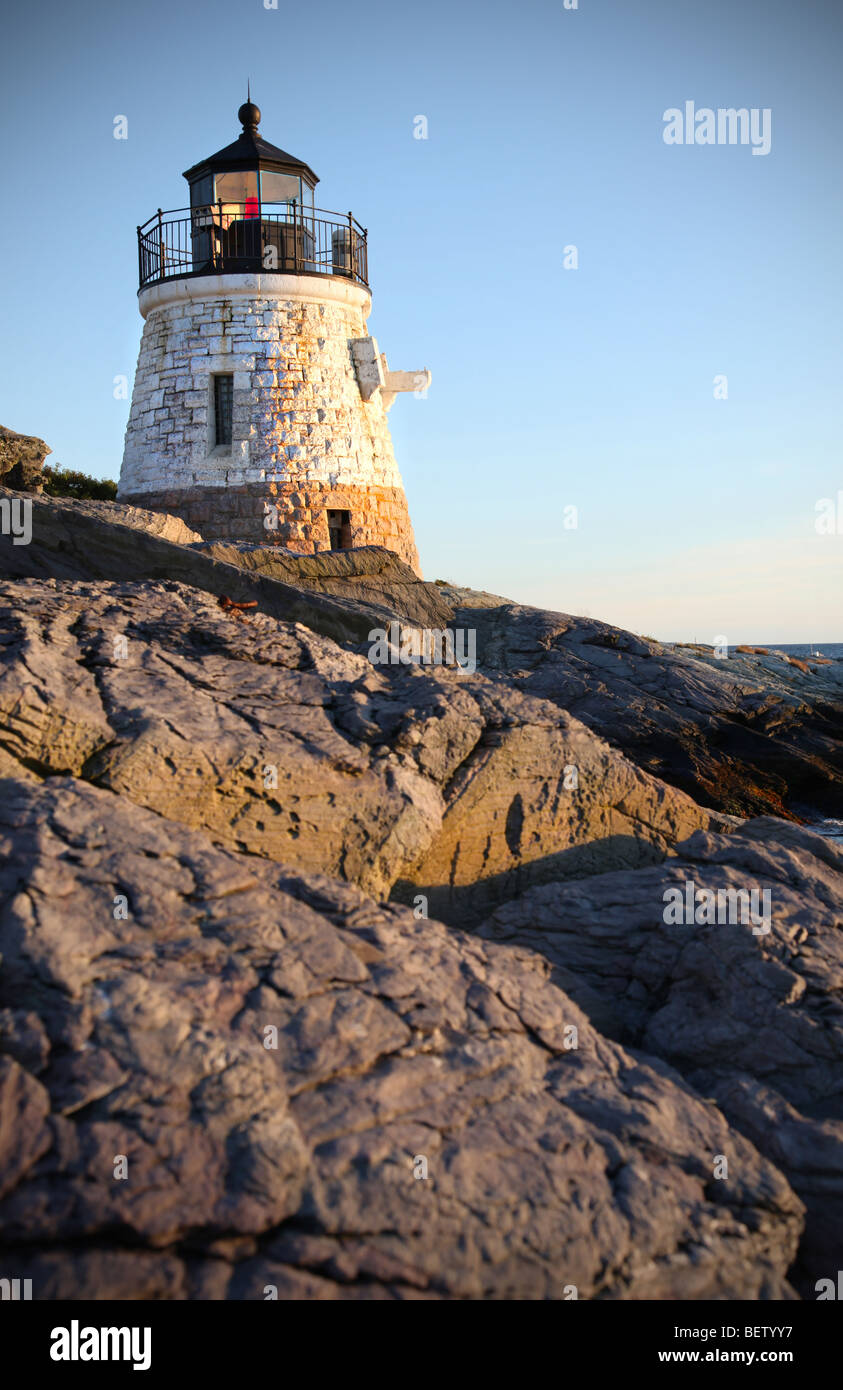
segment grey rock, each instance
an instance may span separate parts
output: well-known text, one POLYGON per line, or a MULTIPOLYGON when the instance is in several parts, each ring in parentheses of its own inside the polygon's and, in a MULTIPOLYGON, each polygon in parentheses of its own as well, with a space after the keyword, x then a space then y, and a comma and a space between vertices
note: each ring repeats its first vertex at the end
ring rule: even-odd
POLYGON ((800 1257, 806 1279, 829 1277, 831 1252, 843 1244, 843 849, 805 829, 769 818, 749 822, 728 836, 696 833, 660 866, 536 888, 496 910, 477 932, 484 939, 520 944, 540 952, 553 966, 553 978, 607 1035, 665 1059, 705 1095, 714 1097, 732 1122, 783 1170, 808 1207, 808 1223, 800 1257), (697 889, 769 892, 770 932, 763 933, 763 921, 715 925, 668 925, 664 920, 666 890, 676 886, 684 895, 687 882, 697 889))
POLYGON ((0 572, 12 577, 183 582, 212 595, 255 604, 264 615, 300 622, 342 644, 366 644, 370 633, 395 621, 421 628, 463 628, 476 634, 478 670, 492 682, 552 703, 570 713, 653 776, 670 783, 713 810, 737 816, 771 814, 796 820, 815 813, 838 816, 843 795, 843 662, 811 662, 804 671, 778 652, 733 654, 728 662, 716 660, 710 649, 666 646, 598 622, 524 607, 495 596, 440 583, 424 584, 393 554, 377 547, 300 557, 273 547, 184 544, 185 534, 150 535, 147 514, 117 503, 75 503, 60 499, 33 499, 34 536, 31 546, 14 546, 11 537, 0 536, 0 572))
MULTIPOLYGON (((0 534, 0 573, 10 578, 184 582, 203 592, 238 603, 256 603, 261 613, 307 625, 342 642, 363 642, 371 629, 393 619, 392 610, 336 596, 307 591, 216 560, 194 547, 180 544, 136 525, 139 510, 115 504, 85 502, 49 497, 32 497, 32 543, 18 546, 11 535, 0 534), (110 506, 117 507, 118 522, 110 506)), ((0 488, 0 498, 11 495, 0 488)))
POLYGON ((715 658, 711 648, 672 647, 619 630, 601 622, 514 605, 474 607, 468 595, 454 617, 455 625, 475 628, 480 667, 485 674, 566 709, 650 773, 680 787, 704 805, 738 816, 769 814, 794 819, 811 810, 838 816, 843 802, 843 661, 810 662, 806 672, 791 664, 783 653, 732 653, 728 661, 715 658))
MULTIPOLYGON (((261 613, 239 622, 206 595, 177 584, 122 584, 28 581, 0 583, 0 637, 6 658, 0 676, 0 745, 9 771, 19 768, 36 777, 71 773, 209 834, 224 845, 348 879, 377 897, 428 895, 430 913, 465 926, 533 883, 657 861, 694 829, 723 826, 723 818, 699 808, 685 795, 648 776, 558 708, 469 673, 411 666, 379 666, 298 624, 277 622, 261 613), (576 770, 576 788, 565 785, 570 768, 576 770)), ((351 602, 311 594, 310 602, 351 602)))
POLYGON ((568 1283, 588 1298, 791 1298, 827 1275, 842 1233, 840 851, 780 818, 740 825, 731 811, 772 807, 793 818, 809 797, 840 813, 840 665, 791 666, 779 655, 746 654, 725 664, 608 627, 421 580, 379 548, 306 557, 263 547, 210 546, 133 508, 32 497, 33 544, 0 539, 0 838, 0 1224, 19 1277, 32 1277, 39 1297, 264 1298, 346 1299, 559 1298, 568 1283), (690 877, 710 887, 770 889, 774 929, 666 927, 663 890, 690 877), (467 626, 477 635, 478 671, 372 663, 368 635, 392 622, 418 627, 467 626), (413 1179, 413 1156, 427 1156, 431 1177, 413 1179), (118 1154, 129 1160, 129 1181, 112 1176, 118 1154), (713 1176, 717 1155, 729 1158, 728 1178, 713 1176))
POLYGON ((115 501, 95 499, 60 499, 79 515, 99 518, 109 524, 129 527, 180 545, 200 546, 204 544, 202 536, 187 526, 180 517, 162 512, 152 511, 115 501))
POLYGON ((0 1008, 42 1024, 50 1054, 29 1047, 37 1075, 16 1059, 4 1057, 0 1137, 6 1182, 0 1205, 0 1274, 11 1258, 38 1298, 265 1298, 271 1285, 281 1298, 559 1298, 574 1284, 581 1299, 791 1298, 787 1277, 802 1223, 801 1206, 781 1174, 667 1067, 604 1039, 548 976, 548 965, 534 953, 478 940, 395 906, 379 906, 349 885, 213 847, 207 837, 69 777, 39 784, 8 779, 0 797, 0 1008), (713 1156, 731 1155, 730 1180, 711 1182, 713 1156), (117 1155, 128 1160, 126 1180, 114 1179, 117 1155), (414 1161, 427 1159, 427 1178, 414 1178, 414 1161))
POLYGON ((339 595, 388 610, 393 618, 414 626, 443 629, 451 622, 454 606, 435 584, 425 583, 394 553, 382 547, 371 546, 339 551, 323 551, 313 555, 303 555, 281 547, 259 546, 243 543, 214 542, 197 547, 201 552, 220 562, 239 567, 249 572, 314 592, 339 595))
POLYGON ((52 452, 42 439, 23 435, 0 425, 0 484, 5 488, 39 493, 43 485, 42 469, 46 457, 52 452))

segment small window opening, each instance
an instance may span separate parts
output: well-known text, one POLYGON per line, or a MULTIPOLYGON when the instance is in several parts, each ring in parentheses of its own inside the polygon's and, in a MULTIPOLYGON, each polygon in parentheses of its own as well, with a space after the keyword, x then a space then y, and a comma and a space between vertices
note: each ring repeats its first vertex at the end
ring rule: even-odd
POLYGON ((327 516, 330 541, 331 550, 338 550, 352 547, 350 515, 349 510, 328 509, 327 516))
POLYGON ((216 375, 214 379, 214 410, 215 446, 230 446, 232 441, 233 387, 233 375, 216 375))

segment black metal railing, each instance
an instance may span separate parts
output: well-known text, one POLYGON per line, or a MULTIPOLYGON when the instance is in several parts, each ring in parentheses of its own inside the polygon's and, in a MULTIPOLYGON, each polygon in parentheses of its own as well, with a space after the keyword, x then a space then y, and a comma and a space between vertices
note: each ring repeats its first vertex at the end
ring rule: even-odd
POLYGON ((208 206, 159 212, 137 229, 140 289, 171 279, 206 274, 270 272, 342 276, 368 287, 367 232, 350 213, 338 214, 296 203, 259 204, 254 200, 247 204, 220 203, 208 206))

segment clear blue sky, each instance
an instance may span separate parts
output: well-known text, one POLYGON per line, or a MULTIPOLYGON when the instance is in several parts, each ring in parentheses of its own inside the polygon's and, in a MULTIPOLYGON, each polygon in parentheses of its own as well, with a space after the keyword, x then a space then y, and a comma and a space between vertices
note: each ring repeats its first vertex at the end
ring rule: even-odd
POLYGON ((264 0, 49 1, 6 11, 3 100, 1 423, 46 438, 59 464, 117 478, 129 403, 113 399, 113 377, 133 374, 142 323, 136 309, 136 223, 188 200, 181 171, 235 137, 248 75, 266 136, 316 168, 321 206, 354 212, 369 229, 374 332, 394 369, 432 368, 428 399, 398 398, 390 418, 425 572, 565 612, 589 614, 664 638, 842 641, 843 514, 836 535, 816 535, 815 503, 841 490, 841 194, 843 13, 831 0, 581 1, 575 11, 554 0, 291 4, 265 9, 264 0), (663 142, 663 111, 692 99, 698 106, 772 108, 772 152, 759 158, 747 147, 669 147, 663 142), (563 269, 563 247, 578 246, 579 269, 563 269), (128 117, 128 140, 113 139, 114 116, 128 117), (727 375, 729 400, 714 400, 716 374, 727 375), (429 139, 413 139, 415 116, 427 116, 429 139), (564 529, 565 506, 578 507, 578 529, 564 529))

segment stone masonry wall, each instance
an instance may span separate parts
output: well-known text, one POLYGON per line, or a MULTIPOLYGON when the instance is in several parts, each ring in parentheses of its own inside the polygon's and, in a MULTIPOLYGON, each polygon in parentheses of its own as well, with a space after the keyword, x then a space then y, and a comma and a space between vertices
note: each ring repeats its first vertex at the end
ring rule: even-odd
POLYGON ((418 570, 418 559, 402 483, 393 452, 384 405, 378 393, 366 402, 361 396, 351 351, 352 341, 366 336, 370 296, 361 287, 325 276, 210 276, 173 282, 142 292, 140 311, 146 315, 125 446, 118 497, 144 507, 174 512, 209 538, 276 541, 308 554, 329 547, 326 509, 350 510, 353 544, 385 544, 418 570), (232 444, 227 448, 214 447, 213 376, 233 375, 232 444))
POLYGON ((336 488, 316 483, 285 483, 233 485, 223 491, 206 488, 182 489, 130 496, 120 500, 178 516, 207 541, 226 540, 243 541, 255 544, 277 544, 300 553, 310 554, 330 548, 327 515, 328 508, 350 511, 353 546, 384 545, 421 574, 405 495, 401 488, 336 488))

